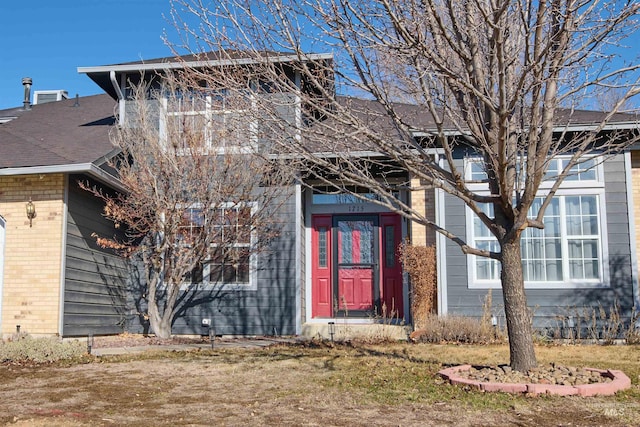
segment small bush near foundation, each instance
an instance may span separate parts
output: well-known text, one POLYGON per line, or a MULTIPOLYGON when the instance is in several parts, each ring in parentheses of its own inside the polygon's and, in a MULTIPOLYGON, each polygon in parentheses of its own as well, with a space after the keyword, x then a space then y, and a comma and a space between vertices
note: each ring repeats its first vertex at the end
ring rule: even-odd
POLYGON ((640 310, 634 306, 632 310, 632 314, 630 320, 628 329, 624 333, 625 340, 627 344, 640 344, 640 310))
POLYGON ((454 315, 440 316, 432 315, 427 318, 423 328, 412 333, 412 339, 417 342, 440 343, 451 342, 469 344, 484 344, 504 341, 504 336, 501 330, 493 327, 482 320, 475 318, 454 315))
POLYGON ((30 336, 21 335, 15 339, 0 344, 0 362, 4 363, 9 362, 23 362, 46 363, 78 358, 86 354, 87 349, 86 344, 79 341, 62 342, 59 338, 34 338, 30 336))
POLYGON ((597 307, 575 307, 568 310, 567 314, 558 316, 556 325, 550 334, 552 338, 565 339, 575 342, 584 340, 603 345, 612 345, 622 339, 628 344, 640 344, 640 311, 634 306, 631 311, 631 315, 628 320, 621 317, 619 304, 617 301, 607 309, 599 303, 597 307))

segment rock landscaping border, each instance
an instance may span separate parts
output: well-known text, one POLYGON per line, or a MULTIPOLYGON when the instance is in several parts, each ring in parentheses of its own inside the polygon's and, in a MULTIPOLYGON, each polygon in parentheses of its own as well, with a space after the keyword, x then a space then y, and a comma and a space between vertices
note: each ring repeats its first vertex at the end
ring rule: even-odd
POLYGON ((495 392, 518 393, 535 395, 544 394, 567 396, 576 395, 585 397, 598 395, 603 396, 610 396, 621 390, 630 388, 631 384, 631 380, 620 370, 603 370, 591 368, 584 368, 589 371, 601 373, 600 375, 611 379, 611 381, 599 383, 571 386, 551 384, 514 383, 485 382, 461 377, 459 373, 463 371, 467 371, 471 369, 472 365, 460 365, 441 370, 437 373, 454 385, 458 385, 467 386, 485 392, 495 392))

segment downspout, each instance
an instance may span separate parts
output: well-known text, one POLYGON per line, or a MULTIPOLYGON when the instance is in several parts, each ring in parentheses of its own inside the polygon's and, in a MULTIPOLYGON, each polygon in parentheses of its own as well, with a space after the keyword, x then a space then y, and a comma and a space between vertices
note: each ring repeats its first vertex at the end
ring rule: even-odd
POLYGON ((116 75, 115 71, 111 70, 109 74, 110 80, 113 86, 117 96, 118 100, 119 108, 119 112, 118 121, 119 125, 123 125, 124 115, 124 96, 120 87, 116 79, 116 75))
POLYGON ((117 82, 116 77, 115 71, 111 70, 110 73, 110 79, 116 93, 119 101, 124 99, 124 97, 120 87, 117 82))

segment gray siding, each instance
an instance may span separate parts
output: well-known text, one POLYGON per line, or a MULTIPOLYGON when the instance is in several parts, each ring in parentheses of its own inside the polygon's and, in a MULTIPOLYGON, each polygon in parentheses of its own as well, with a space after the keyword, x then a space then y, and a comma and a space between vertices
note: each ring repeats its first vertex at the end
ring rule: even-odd
POLYGON ((91 334, 116 334, 124 331, 126 281, 129 274, 126 261, 112 251, 98 246, 92 234, 96 233, 101 236, 114 236, 116 230, 111 222, 102 217, 102 204, 98 199, 87 192, 78 188, 77 181, 84 177, 70 176, 69 181, 67 216, 67 230, 65 252, 65 280, 63 336, 77 336, 91 334))
POLYGON ((299 322, 304 323, 307 315, 307 310, 311 311, 311 307, 306 307, 306 276, 307 272, 306 257, 307 245, 305 221, 305 215, 304 208, 307 204, 305 199, 307 192, 303 190, 301 194, 300 206, 301 204, 299 223, 300 225, 297 231, 299 234, 300 247, 299 258, 300 262, 299 269, 300 269, 299 276, 300 281, 298 284, 301 290, 300 294, 301 302, 301 310, 299 322))
MULTIPOLYGON (((624 157, 620 155, 604 163, 605 187, 606 219, 609 259, 610 286, 606 288, 550 289, 526 289, 528 303, 534 314, 534 326, 543 329, 556 330, 567 316, 580 317, 586 312, 601 305, 607 311, 617 303, 623 316, 628 316, 633 304, 633 285, 631 273, 631 257, 629 228, 627 211, 626 178, 624 167, 624 157)), ((446 264, 447 308, 449 313, 478 317, 482 315, 482 306, 484 299, 489 291, 485 289, 469 289, 467 283, 467 259, 457 245, 448 241, 446 245, 446 264)), ((462 202, 451 196, 445 196, 446 224, 448 229, 460 236, 465 237, 465 208, 462 202)), ((493 311, 501 317, 501 323, 504 324, 502 294, 501 289, 492 289, 493 311)))
MULTIPOLYGON (((210 318, 217 335, 295 335, 296 319, 296 285, 295 244, 295 206, 294 187, 291 187, 284 203, 276 214, 281 225, 279 236, 272 241, 268 249, 257 254, 257 286, 255 290, 238 290, 216 287, 185 292, 181 295, 180 308, 172 327, 172 334, 207 334, 208 330, 201 325, 203 318, 210 318)), ((131 297, 132 313, 127 329, 132 332, 141 333, 149 332, 148 327, 143 318, 134 314, 146 311, 146 302, 139 297, 141 291, 133 289, 131 297)))

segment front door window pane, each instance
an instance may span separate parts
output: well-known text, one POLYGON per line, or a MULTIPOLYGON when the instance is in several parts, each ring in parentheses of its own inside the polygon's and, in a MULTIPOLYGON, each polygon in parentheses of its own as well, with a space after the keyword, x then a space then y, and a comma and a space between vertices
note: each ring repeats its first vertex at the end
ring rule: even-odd
POLYGON ((395 227, 392 225, 386 225, 385 228, 385 266, 388 268, 395 268, 395 227))
POLYGON ((327 255, 328 254, 327 247, 327 236, 328 232, 327 227, 320 227, 318 231, 318 264, 319 268, 326 268, 328 260, 327 255))
POLYGON ((342 264, 373 264, 373 249, 374 225, 372 220, 350 220, 348 221, 338 221, 339 243, 339 249, 338 254, 339 258, 338 262, 342 264))

